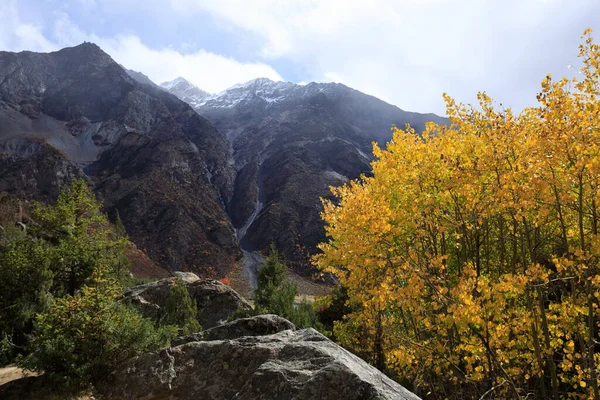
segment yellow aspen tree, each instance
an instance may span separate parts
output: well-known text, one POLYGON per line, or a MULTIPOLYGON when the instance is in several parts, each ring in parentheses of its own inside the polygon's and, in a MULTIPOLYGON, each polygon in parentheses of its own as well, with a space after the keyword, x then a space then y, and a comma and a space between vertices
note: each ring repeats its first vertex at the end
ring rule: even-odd
POLYGON ((337 202, 324 201, 327 240, 314 261, 323 272, 333 274, 346 289, 354 311, 334 326, 336 337, 344 345, 366 357, 381 369, 391 370, 419 394, 428 398, 479 398, 484 395, 499 398, 550 398, 599 399, 598 387, 600 299, 598 209, 600 190, 600 50, 586 29, 580 49, 582 80, 544 78, 538 98, 539 104, 516 115, 509 109, 497 108, 487 93, 478 94, 479 107, 464 105, 444 94, 450 125, 444 126, 429 123, 420 135, 408 126, 403 130, 393 127, 393 138, 384 150, 374 145, 373 175, 332 190, 337 202))

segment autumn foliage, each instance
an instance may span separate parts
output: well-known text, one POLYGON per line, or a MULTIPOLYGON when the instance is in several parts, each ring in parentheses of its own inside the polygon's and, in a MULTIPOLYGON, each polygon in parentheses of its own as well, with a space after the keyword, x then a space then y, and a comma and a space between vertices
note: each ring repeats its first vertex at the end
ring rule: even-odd
POLYGON ((353 312, 334 326, 335 334, 340 342, 369 358, 378 367, 392 372, 417 393, 427 398, 600 398, 598 387, 600 300, 600 237, 598 232, 600 197, 600 50, 586 30, 580 50, 581 64, 579 78, 554 80, 547 76, 537 97, 539 105, 516 115, 509 109, 497 109, 485 92, 478 95, 480 108, 462 105, 445 95, 450 126, 429 125, 420 136, 409 127, 395 130, 387 149, 374 148, 373 175, 334 190, 337 202, 324 201, 324 217, 329 240, 315 260, 320 270, 334 274, 347 290, 353 312))
POLYGON ((225 285, 229 286, 231 285, 231 281, 229 277, 226 276, 219 281, 225 285))

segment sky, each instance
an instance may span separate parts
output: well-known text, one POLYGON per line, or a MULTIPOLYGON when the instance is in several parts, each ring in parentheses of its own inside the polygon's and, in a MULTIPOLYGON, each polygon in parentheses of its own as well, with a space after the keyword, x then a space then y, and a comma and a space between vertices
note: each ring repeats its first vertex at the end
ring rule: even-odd
POLYGON ((600 37, 600 0, 208 0, 0 0, 0 50, 50 52, 86 41, 94 42, 125 67, 142 72, 158 84, 182 76, 206 91, 217 93, 235 84, 261 77, 298 83, 314 82, 338 82, 379 98, 408 111, 446 113, 442 95, 445 91, 459 102, 475 103, 477 91, 485 91, 500 105, 519 111, 524 107, 535 106, 541 80, 548 74, 558 77, 577 75, 578 47, 583 30, 590 27, 600 37))

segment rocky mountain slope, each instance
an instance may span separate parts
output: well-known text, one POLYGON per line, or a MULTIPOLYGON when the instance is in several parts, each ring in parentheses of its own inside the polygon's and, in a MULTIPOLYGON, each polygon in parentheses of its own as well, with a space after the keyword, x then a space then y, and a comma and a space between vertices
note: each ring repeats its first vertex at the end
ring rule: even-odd
POLYGON ((236 177, 233 195, 228 207, 229 214, 237 231, 242 247, 247 250, 265 250, 272 240, 299 272, 309 272, 307 256, 315 251, 317 244, 325 238, 323 226, 319 214, 322 208, 319 198, 330 196, 329 186, 336 186, 369 173, 373 141, 385 144, 391 137, 390 127, 394 124, 402 128, 408 122, 418 131, 423 130, 426 121, 445 122, 436 115, 407 112, 373 97, 340 84, 328 83, 314 83, 299 85, 288 82, 273 82, 265 77, 235 86, 221 93, 190 104, 228 138, 232 146, 236 177))
POLYGON ((78 46, 46 54, 27 52, 16 53, 0 52, 0 112, 1 190, 34 198, 54 197, 62 184, 86 173, 104 202, 109 215, 119 214, 131 239, 157 263, 171 270, 191 270, 205 276, 224 276, 240 253, 238 243, 224 207, 233 195, 232 157, 227 139, 182 101, 160 89, 148 84, 140 84, 96 45, 85 43, 78 46))
POLYGON ((154 83, 149 77, 144 74, 140 72, 128 69, 121 65, 125 70, 129 76, 138 82, 144 84, 149 85, 153 87, 158 88, 159 86, 154 83))

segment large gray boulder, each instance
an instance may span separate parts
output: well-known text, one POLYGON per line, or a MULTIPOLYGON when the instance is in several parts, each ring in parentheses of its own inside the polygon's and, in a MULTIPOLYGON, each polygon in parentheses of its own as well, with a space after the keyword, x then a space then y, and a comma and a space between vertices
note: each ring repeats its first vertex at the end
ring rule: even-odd
MULTIPOLYGON (((228 317, 239 310, 251 310, 250 304, 234 290, 218 281, 209 279, 201 279, 192 273, 176 273, 184 282, 192 299, 196 301, 198 309, 197 319, 204 329, 208 329, 226 322, 228 317)), ((176 276, 138 286, 127 290, 122 301, 133 305, 146 317, 158 320, 166 304, 170 289, 175 284, 176 276)))
POLYGON ((349 400, 417 399, 419 398, 359 358, 340 347, 310 327, 302 330, 288 330, 267 336, 246 336, 231 340, 198 341, 160 350, 132 359, 106 379, 97 389, 108 399, 154 399, 271 400, 318 400, 344 399, 349 400))

